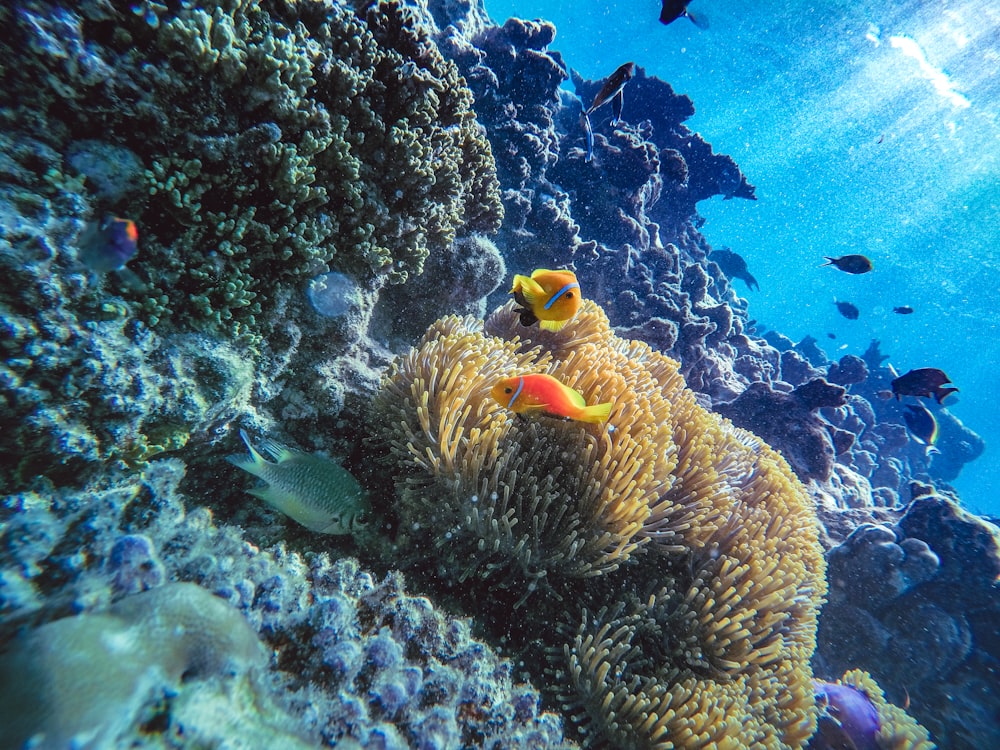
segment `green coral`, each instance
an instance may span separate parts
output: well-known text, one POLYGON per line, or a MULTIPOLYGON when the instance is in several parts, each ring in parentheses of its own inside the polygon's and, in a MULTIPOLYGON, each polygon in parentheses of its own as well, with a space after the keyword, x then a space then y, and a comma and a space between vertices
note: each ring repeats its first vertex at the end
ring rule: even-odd
MULTIPOLYGON (((5 87, 0 96, 0 121, 11 133, 29 129, 61 154, 76 140, 95 136, 135 151, 144 165, 145 194, 120 205, 97 196, 97 209, 127 214, 141 226, 141 254, 129 265, 145 284, 121 286, 120 293, 140 308, 148 322, 218 329, 255 339, 279 299, 279 290, 335 266, 377 283, 400 283, 421 270, 427 254, 450 243, 458 232, 495 232, 502 214, 490 146, 472 110, 472 96, 462 78, 400 2, 380 2, 355 13, 329 0, 218 0, 197 4, 83 3, 77 11, 57 3, 33 0, 17 11, 0 9, 0 55, 23 63, 5 70, 5 87)), ((70 176, 52 176, 62 185, 70 176)))

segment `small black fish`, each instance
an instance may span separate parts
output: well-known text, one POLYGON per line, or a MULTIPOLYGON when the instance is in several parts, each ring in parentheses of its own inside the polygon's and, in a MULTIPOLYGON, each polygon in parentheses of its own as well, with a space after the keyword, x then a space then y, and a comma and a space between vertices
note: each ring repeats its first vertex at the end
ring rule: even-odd
POLYGON ((836 334, 832 333, 828 333, 827 336, 832 340, 837 339, 836 334))
POLYGON ((590 162, 593 157, 593 133, 589 115, 596 110, 611 101, 613 115, 610 123, 612 127, 616 126, 620 121, 624 103, 623 90, 625 86, 635 75, 635 63, 627 62, 619 67, 605 82, 596 95, 591 105, 581 114, 581 124, 585 130, 587 145, 587 152, 586 161, 590 162))
POLYGON ((845 272, 852 274, 862 274, 870 272, 873 268, 873 264, 869 258, 863 255, 857 254, 852 254, 834 258, 836 257, 823 256, 828 262, 822 266, 832 265, 845 272))
POLYGON ((745 260, 738 254, 727 248, 720 248, 712 251, 709 260, 714 261, 728 278, 737 278, 743 280, 750 290, 759 290, 759 284, 749 271, 745 260))
POLYGON ((893 312, 897 314, 904 315, 908 315, 913 313, 914 309, 909 306, 899 306, 893 308, 893 312))
POLYGON ((859 312, 858 308, 849 302, 835 301, 835 303, 841 315, 850 320, 857 320, 859 316, 859 312))
POLYGON ((907 410, 903 415, 904 422, 915 439, 921 444, 926 446, 928 453, 939 452, 933 447, 938 440, 939 429, 937 421, 933 414, 924 406, 918 403, 905 405, 907 410))
POLYGON ((937 368, 917 368, 909 371, 891 381, 891 386, 893 393, 899 401, 902 396, 927 397, 933 397, 940 404, 950 394, 958 391, 958 387, 943 387, 952 381, 943 371, 937 368))
POLYGON ((686 8, 692 0, 662 0, 661 12, 659 18, 660 22, 667 25, 682 16, 686 17, 699 28, 704 29, 708 29, 708 22, 702 15, 694 16, 686 8))

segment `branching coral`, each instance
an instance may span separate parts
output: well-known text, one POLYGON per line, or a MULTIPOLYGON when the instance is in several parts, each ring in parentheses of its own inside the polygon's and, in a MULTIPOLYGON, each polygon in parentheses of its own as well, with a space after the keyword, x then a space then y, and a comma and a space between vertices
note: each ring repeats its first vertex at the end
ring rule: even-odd
MULTIPOLYGON (((376 401, 377 430, 403 474, 393 510, 400 518, 399 550, 416 568, 429 547, 438 550, 432 569, 458 579, 484 579, 495 597, 526 598, 543 586, 556 609, 537 602, 525 610, 532 639, 542 632, 565 704, 576 714, 584 736, 620 747, 801 747, 815 727, 808 661, 815 646, 816 611, 825 591, 823 563, 811 502, 783 459, 760 440, 702 409, 685 387, 676 363, 642 343, 616 338, 599 306, 590 302, 558 333, 522 327, 510 303, 483 325, 471 318, 444 318, 391 370, 376 401), (489 398, 490 387, 502 376, 544 371, 582 393, 588 402, 613 401, 608 427, 517 417, 489 398), (552 619, 564 622, 553 634, 552 619)), ((479 604, 489 599, 473 586, 479 604)))

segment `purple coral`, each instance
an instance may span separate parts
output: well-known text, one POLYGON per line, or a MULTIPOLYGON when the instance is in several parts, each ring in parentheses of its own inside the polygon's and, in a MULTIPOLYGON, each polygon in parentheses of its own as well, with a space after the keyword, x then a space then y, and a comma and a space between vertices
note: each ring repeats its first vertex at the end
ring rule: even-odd
POLYGON ((864 692, 850 685, 814 680, 813 684, 817 702, 821 710, 817 730, 808 746, 809 750, 835 750, 848 747, 858 750, 879 750, 877 739, 881 726, 876 707, 864 692))

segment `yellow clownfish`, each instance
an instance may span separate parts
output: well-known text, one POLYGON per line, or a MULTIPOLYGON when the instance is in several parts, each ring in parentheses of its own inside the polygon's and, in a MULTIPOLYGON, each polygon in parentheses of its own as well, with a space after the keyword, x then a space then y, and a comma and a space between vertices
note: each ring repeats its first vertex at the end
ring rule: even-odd
POLYGON ((559 331, 578 311, 582 301, 579 284, 574 273, 566 270, 536 269, 529 277, 515 274, 511 291, 520 307, 518 310, 521 324, 528 327, 538 321, 541 329, 559 331))
POLYGON ((528 374, 504 378, 495 384, 491 392, 492 397, 503 406, 519 414, 536 413, 559 418, 594 423, 601 423, 608 420, 612 406, 611 402, 588 406, 584 398, 580 393, 547 374, 528 374))

